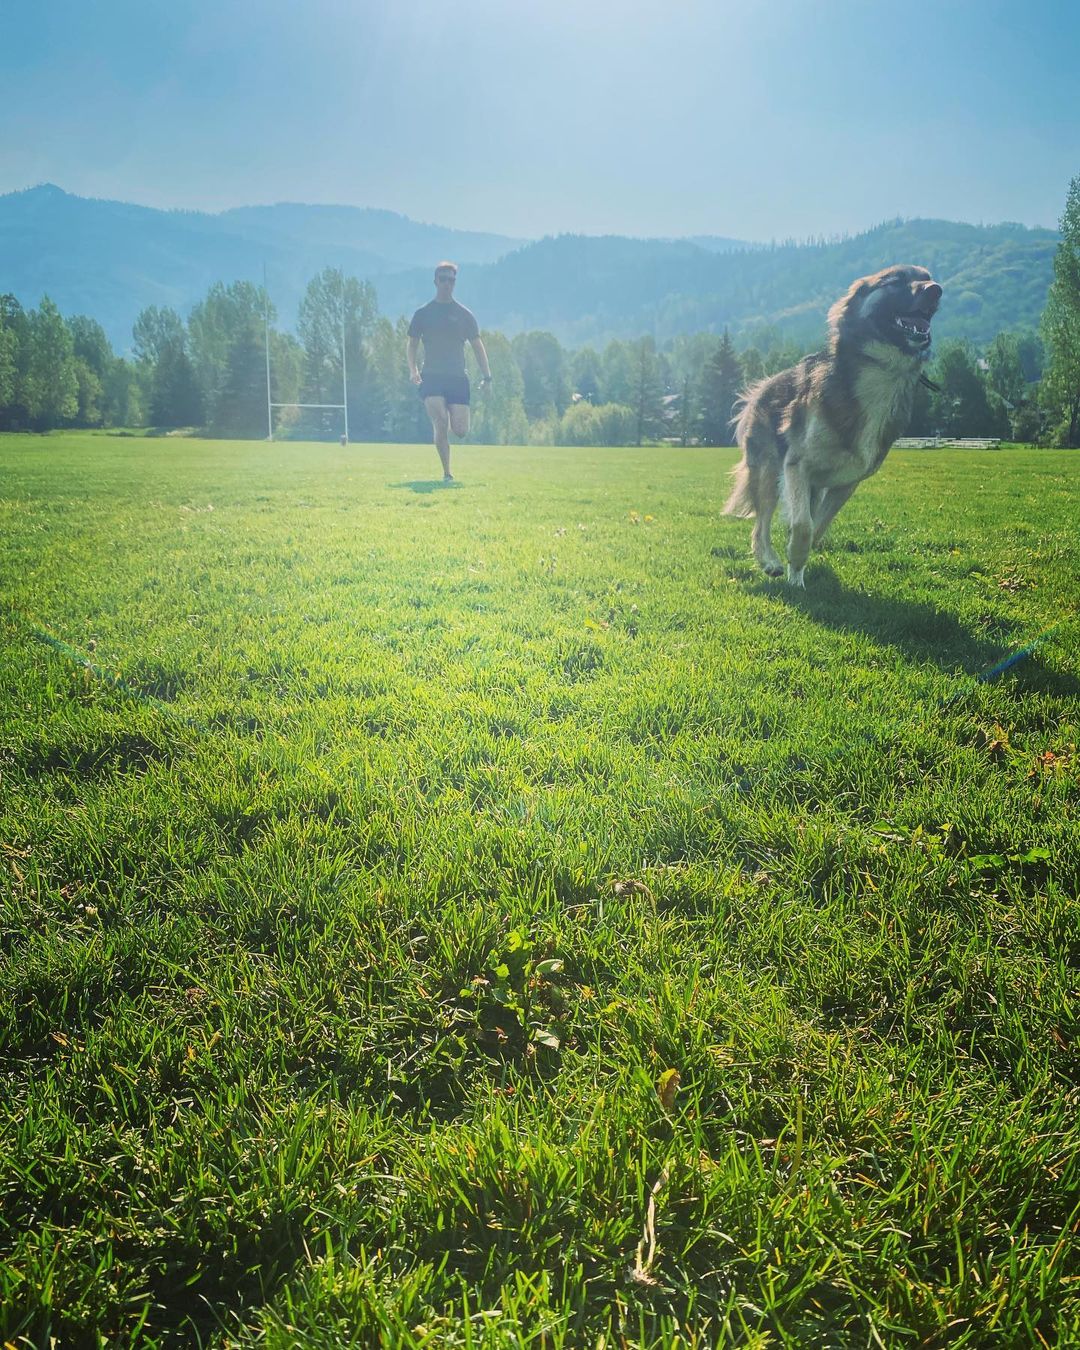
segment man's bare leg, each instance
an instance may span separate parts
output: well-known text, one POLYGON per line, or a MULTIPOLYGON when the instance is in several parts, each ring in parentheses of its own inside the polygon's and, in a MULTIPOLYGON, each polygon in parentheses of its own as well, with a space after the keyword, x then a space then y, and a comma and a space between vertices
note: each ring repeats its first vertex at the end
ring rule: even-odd
POLYGON ((432 423, 436 446, 443 466, 444 480, 451 479, 449 434, 451 421, 445 398, 433 395, 425 398, 424 403, 432 423))

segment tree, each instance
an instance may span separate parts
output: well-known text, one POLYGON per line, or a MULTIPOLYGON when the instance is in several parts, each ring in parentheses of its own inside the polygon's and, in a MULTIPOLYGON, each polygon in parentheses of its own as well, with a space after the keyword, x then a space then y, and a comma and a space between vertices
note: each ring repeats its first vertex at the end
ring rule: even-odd
POLYGON ((528 436, 528 423, 523 402, 524 382, 513 353, 512 345, 502 333, 486 332, 482 335, 493 378, 492 385, 474 400, 470 442, 483 444, 516 445, 526 444, 528 436))
POLYGON ((1041 386, 1044 404, 1054 423, 1052 438, 1055 443, 1069 448, 1080 446, 1080 174, 1071 180, 1060 225, 1061 239, 1054 258, 1054 274, 1042 319, 1042 333, 1046 344, 1048 359, 1041 386))
POLYGON ((703 370, 700 404, 701 408, 701 433, 703 441, 708 445, 727 446, 733 443, 732 417, 736 400, 743 386, 744 376, 742 366, 726 328, 703 370))
POLYGON ((204 418, 204 407, 200 388, 193 365, 179 337, 169 342, 160 352, 153 376, 150 403, 150 417, 153 425, 167 427, 186 427, 200 425, 204 418))
POLYGON ((682 446, 688 445, 694 437, 699 424, 701 414, 695 382, 691 375, 687 374, 683 378, 679 393, 677 413, 677 430, 682 446))
POLYGON ((633 365, 632 407, 635 415, 635 445, 641 445, 643 440, 662 435, 665 429, 664 414, 664 395, 665 389, 662 365, 658 358, 654 339, 648 335, 631 344, 633 365))
POLYGON ((512 350, 523 380, 523 400, 526 414, 530 421, 545 419, 561 415, 570 402, 571 393, 565 355, 559 342, 550 332, 532 331, 516 335, 511 342, 512 350))
POLYGON ((104 381, 114 358, 114 354, 108 338, 101 324, 92 318, 82 315, 77 315, 67 319, 67 325, 72 337, 74 355, 78 359, 84 361, 100 382, 104 381))
POLYGON ((980 375, 974 351, 968 342, 954 339, 941 343, 933 376, 940 387, 931 403, 931 417, 936 434, 959 438, 969 437, 1008 436, 1009 427, 1003 402, 995 395, 996 403, 991 402, 986 384, 980 375))
POLYGON ((123 358, 114 358, 103 382, 103 418, 109 426, 130 427, 143 425, 145 415, 141 385, 136 368, 123 358))
POLYGON ((377 315, 376 293, 370 284, 345 275, 340 269, 327 267, 309 283, 299 309, 298 330, 304 353, 303 400, 312 403, 338 403, 342 398, 342 347, 344 339, 346 384, 350 431, 359 437, 376 433, 378 419, 377 400, 368 366, 368 347, 377 315))
POLYGON ((743 350, 740 356, 740 361, 743 371, 744 387, 747 387, 765 378, 766 373, 765 362, 761 351, 755 346, 749 346, 743 350))
POLYGON ((602 355, 602 373, 601 382, 604 401, 617 403, 624 406, 630 405, 633 400, 634 378, 633 361, 629 343, 613 338, 606 346, 602 355))
POLYGON ((104 384, 114 357, 111 346, 103 328, 97 321, 86 316, 78 315, 67 319, 67 326, 71 335, 75 360, 78 410, 77 421, 82 426, 99 425, 104 419, 104 384))
POLYGON ((586 346, 573 353, 570 363, 573 390, 588 402, 599 404, 602 400, 602 363, 600 355, 592 347, 586 346))
POLYGON ((22 401, 32 421, 38 429, 51 429, 75 418, 78 412, 78 378, 71 335, 58 309, 48 296, 44 296, 38 308, 29 314, 28 357, 24 370, 22 401))
MULTIPOLYGON (((263 288, 249 282, 237 281, 226 286, 219 281, 211 287, 205 299, 194 307, 189 318, 187 350, 196 373, 206 414, 212 424, 231 421, 231 412, 218 406, 229 378, 233 348, 242 343, 245 352, 257 345, 262 356, 263 378, 263 435, 266 423, 264 328, 268 318, 272 326, 276 317, 263 288)), ((243 366, 247 360, 246 356, 239 362, 243 366)))
POLYGON ((1026 381, 1018 336, 1014 333, 1000 332, 995 337, 987 350, 987 383, 990 389, 1013 408, 1018 408, 1024 401, 1026 394, 1026 381))
POLYGON ((170 307, 147 306, 139 313, 133 326, 133 354, 140 365, 151 368, 155 366, 163 349, 171 342, 184 339, 184 325, 178 313, 170 307))
POLYGON ((265 369, 265 354, 261 337, 250 330, 240 334, 230 345, 224 377, 213 411, 211 426, 213 434, 236 439, 265 438, 268 432, 267 419, 265 369))
POLYGON ((0 310, 0 417, 14 403, 16 386, 17 362, 17 337, 15 329, 7 324, 0 310))
POLYGON ((395 325, 383 316, 375 321, 369 344, 373 414, 377 419, 378 433, 381 438, 400 443, 430 443, 432 433, 431 425, 416 387, 410 381, 406 364, 406 347, 408 336, 408 321, 400 317, 395 325))
POLYGON ((1045 350, 1039 335, 1031 330, 1021 330, 1017 335, 1018 351, 1026 383, 1030 385, 1036 383, 1041 379, 1045 362, 1045 350))

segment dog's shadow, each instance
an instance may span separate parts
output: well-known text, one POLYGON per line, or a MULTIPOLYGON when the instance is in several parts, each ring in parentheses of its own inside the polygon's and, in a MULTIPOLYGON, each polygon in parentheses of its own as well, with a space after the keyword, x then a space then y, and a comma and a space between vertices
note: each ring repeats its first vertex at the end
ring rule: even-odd
POLYGON ((409 490, 417 494, 429 494, 437 491, 450 490, 458 490, 463 486, 456 479, 449 482, 440 479, 438 480, 411 480, 387 484, 389 488, 409 490))
POLYGON ((901 650, 911 661, 931 662, 948 671, 962 670, 966 675, 988 682, 1009 675, 1028 689, 1061 697, 1080 698, 1080 678, 1045 665, 1036 650, 1006 665, 1007 659, 1021 652, 1038 634, 1019 635, 1006 647, 972 633, 955 615, 922 601, 865 594, 844 585, 831 570, 818 566, 810 570, 805 591, 782 584, 763 583, 761 590, 777 603, 785 604, 823 626, 840 631, 860 631, 879 644, 901 650))

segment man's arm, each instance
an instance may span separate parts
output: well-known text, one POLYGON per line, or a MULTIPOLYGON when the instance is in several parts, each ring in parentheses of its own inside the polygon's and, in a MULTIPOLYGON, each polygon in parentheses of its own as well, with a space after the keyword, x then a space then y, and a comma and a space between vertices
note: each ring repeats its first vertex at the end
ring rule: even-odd
POLYGON ((492 379, 488 357, 482 339, 478 336, 469 341, 480 368, 483 381, 490 383, 492 379))
POLYGON ((417 367, 417 355, 420 338, 411 336, 407 340, 407 357, 410 379, 415 384, 419 385, 421 382, 421 376, 417 367))

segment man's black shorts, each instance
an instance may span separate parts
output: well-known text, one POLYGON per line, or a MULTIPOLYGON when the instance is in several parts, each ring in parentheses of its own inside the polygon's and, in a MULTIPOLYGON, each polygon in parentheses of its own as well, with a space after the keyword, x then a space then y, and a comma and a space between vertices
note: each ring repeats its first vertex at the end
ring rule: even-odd
POLYGON ((466 375, 423 373, 418 392, 422 400, 434 396, 442 396, 448 405, 453 404, 469 406, 470 402, 470 382, 466 375))

